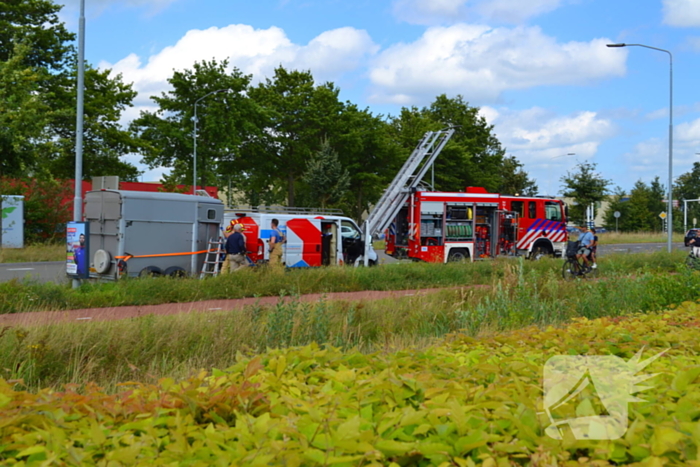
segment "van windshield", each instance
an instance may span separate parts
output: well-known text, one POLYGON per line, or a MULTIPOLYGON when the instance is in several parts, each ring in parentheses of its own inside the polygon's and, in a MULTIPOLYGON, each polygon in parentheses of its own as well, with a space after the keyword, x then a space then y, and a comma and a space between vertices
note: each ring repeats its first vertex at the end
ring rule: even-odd
POLYGON ((341 223, 341 233, 342 237, 347 238, 360 238, 361 234, 359 228, 353 223, 351 221, 343 220, 341 223))

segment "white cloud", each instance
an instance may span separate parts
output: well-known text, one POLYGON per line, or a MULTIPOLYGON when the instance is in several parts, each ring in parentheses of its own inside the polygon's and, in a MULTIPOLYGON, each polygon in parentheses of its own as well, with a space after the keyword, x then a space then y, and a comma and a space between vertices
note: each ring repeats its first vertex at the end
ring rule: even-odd
POLYGON ((454 24, 459 22, 472 20, 478 17, 484 20, 519 24, 531 18, 556 9, 561 5, 562 0, 480 0, 476 1, 458 0, 394 0, 393 5, 393 13, 398 19, 413 24, 429 25, 454 24))
POLYGON ((553 195, 560 190, 560 178, 580 162, 594 158, 597 154, 600 145, 609 138, 613 137, 616 130, 610 120, 601 117, 595 112, 585 111, 563 116, 539 107, 518 111, 502 108, 481 107, 480 112, 494 128, 495 134, 509 155, 515 156, 524 166, 530 177, 536 180, 542 194, 553 195))
POLYGON ((376 53, 377 47, 365 31, 347 27, 324 32, 313 39, 305 46, 292 43, 281 28, 256 29, 247 25, 231 25, 223 28, 214 27, 204 30, 191 30, 174 45, 168 47, 149 57, 145 63, 137 54, 131 54, 114 64, 101 62, 99 68, 112 68, 114 72, 122 73, 125 82, 132 82, 139 93, 138 103, 143 103, 151 96, 167 90, 169 86, 167 80, 175 70, 190 69, 195 62, 215 59, 219 61, 228 59, 231 67, 236 67, 247 74, 252 74, 256 81, 272 75, 274 68, 280 65, 293 69, 311 70, 317 80, 333 80, 343 73, 354 70, 366 56, 376 53))
POLYGON ((700 26, 700 2, 697 0, 663 0, 663 22, 671 26, 682 27, 696 27, 700 26))
POLYGON ((625 153, 623 157, 625 166, 630 174, 633 173, 638 175, 634 179, 647 179, 654 175, 661 175, 667 167, 668 155, 668 143, 657 138, 653 138, 636 144, 632 152, 625 153))
POLYGON ((543 85, 584 85, 601 78, 624 75, 625 69, 626 50, 612 55, 604 45, 610 41, 604 38, 583 42, 556 43, 556 39, 543 34, 539 27, 493 28, 488 26, 459 24, 454 26, 429 28, 417 41, 408 44, 402 43, 390 47, 379 54, 370 72, 370 78, 376 88, 371 99, 376 102, 391 102, 400 104, 421 103, 438 94, 463 94, 469 101, 496 102, 504 91, 543 85))
POLYGON ((560 116, 541 108, 537 107, 521 111, 502 110, 492 122, 494 126, 494 131, 502 143, 508 150, 518 154, 528 154, 529 162, 546 162, 552 159, 571 153, 584 157, 590 157, 594 156, 600 143, 614 134, 614 128, 612 122, 606 119, 600 118, 595 112, 585 111, 565 116, 560 116))
POLYGON ((686 146, 690 146, 695 148, 696 152, 700 150, 700 118, 693 121, 682 123, 674 128, 674 141, 686 146))

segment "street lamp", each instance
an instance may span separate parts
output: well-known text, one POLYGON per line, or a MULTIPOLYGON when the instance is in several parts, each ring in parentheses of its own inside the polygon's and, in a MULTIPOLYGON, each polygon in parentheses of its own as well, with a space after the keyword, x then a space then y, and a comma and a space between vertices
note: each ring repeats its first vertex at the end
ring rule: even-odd
POLYGON ((672 215, 673 201, 672 184, 673 180, 672 173, 673 147, 673 60, 672 53, 667 50, 641 44, 632 44, 618 43, 616 44, 607 44, 607 47, 616 48, 623 47, 636 46, 667 53, 670 60, 670 92, 669 115, 669 155, 668 159, 669 167, 668 188, 667 227, 668 234, 667 243, 667 247, 669 254, 672 250, 672 244, 673 222, 672 215))
POLYGON ((197 99, 194 104, 194 121, 193 144, 193 195, 196 194, 197 178, 197 106, 200 101, 211 95, 223 92, 228 92, 228 89, 220 89, 208 93, 205 95, 197 99))
MULTIPOLYGON (((551 159, 563 157, 568 156, 574 156, 577 154, 573 152, 569 153, 567 153, 551 157, 551 159)), ((550 186, 551 182, 551 178, 547 180, 548 188, 548 192, 550 192, 551 191, 550 186)))

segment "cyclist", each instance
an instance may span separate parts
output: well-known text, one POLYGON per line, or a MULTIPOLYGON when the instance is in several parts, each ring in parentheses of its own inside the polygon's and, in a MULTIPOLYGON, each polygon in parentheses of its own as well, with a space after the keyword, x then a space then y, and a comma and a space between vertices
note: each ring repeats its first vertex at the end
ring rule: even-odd
POLYGON ((578 261, 583 260, 583 264, 586 272, 590 271, 592 269, 589 265, 588 256, 591 252, 591 247, 594 241, 594 237, 592 233, 588 230, 588 227, 584 225, 585 226, 580 227, 580 231, 578 239, 579 245, 579 249, 576 256, 578 261))

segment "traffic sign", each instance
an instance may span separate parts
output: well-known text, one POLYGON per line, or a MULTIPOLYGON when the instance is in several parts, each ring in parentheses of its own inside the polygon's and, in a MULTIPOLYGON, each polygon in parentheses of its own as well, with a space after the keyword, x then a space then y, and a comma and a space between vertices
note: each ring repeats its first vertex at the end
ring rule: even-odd
POLYGON ((659 215, 660 218, 662 219, 666 219, 667 215, 667 213, 665 212, 661 212, 659 215))
POLYGON ((615 211, 614 213, 614 217, 617 218, 618 218, 622 215, 621 214, 619 211, 615 211))

